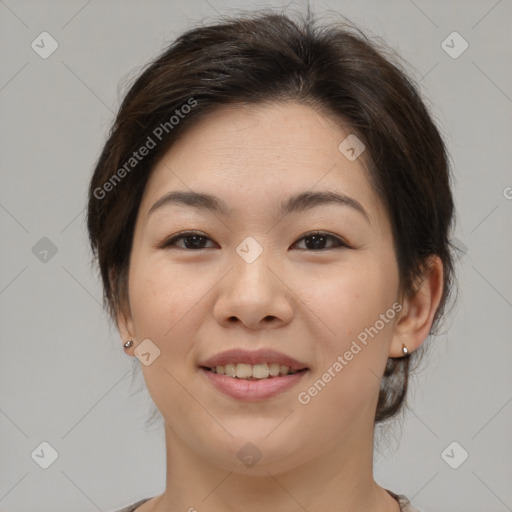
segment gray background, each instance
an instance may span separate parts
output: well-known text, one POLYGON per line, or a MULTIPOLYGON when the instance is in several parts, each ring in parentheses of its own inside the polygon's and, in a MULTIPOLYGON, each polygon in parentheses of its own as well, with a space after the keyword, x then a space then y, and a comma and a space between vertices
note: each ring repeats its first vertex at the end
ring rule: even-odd
MULTIPOLYGON (((101 284, 91 267, 84 220, 88 180, 127 81, 167 43, 195 22, 255 5, 228 0, 150 1, 24 1, 0 0, 1 68, 0 72, 1 160, 0 218, 2 229, 0 291, 1 319, 0 396, 0 511, 108 511, 163 491, 165 480, 164 436, 161 426, 144 427, 152 406, 139 371, 133 383, 130 376, 138 360, 124 355, 118 333, 109 327, 101 306, 101 284), (30 47, 43 30, 51 34, 60 46, 45 60, 30 47), (45 440, 60 454, 48 469, 42 469, 30 455, 45 440), (42 253, 48 243, 49 238, 58 252, 42 253)), ((512 384, 510 339, 512 311, 511 232, 512 91, 510 22, 512 14, 511 0, 451 1, 327 1, 310 3, 318 15, 333 10, 362 25, 370 35, 380 36, 406 59, 445 137, 453 162, 458 223, 455 235, 462 250, 458 269, 460 284, 459 302, 446 323, 444 333, 431 340, 432 349, 412 387, 411 410, 379 443, 374 476, 381 485, 406 495, 424 511, 512 511, 512 384), (440 44, 455 30, 470 44, 459 58, 450 57, 440 44), (460 459, 463 448, 470 456, 458 469, 452 469, 440 454, 454 441, 460 444, 450 453, 451 461, 460 459)), ((259 6, 284 5, 260 1, 259 6)))

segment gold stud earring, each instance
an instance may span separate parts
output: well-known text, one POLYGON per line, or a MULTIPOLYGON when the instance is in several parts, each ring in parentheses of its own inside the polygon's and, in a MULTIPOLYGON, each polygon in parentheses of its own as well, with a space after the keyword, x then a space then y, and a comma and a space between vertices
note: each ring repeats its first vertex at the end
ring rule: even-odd
POLYGON ((133 342, 134 341, 131 340, 127 341, 124 345, 123 344, 124 348, 130 348, 133 344, 133 342))

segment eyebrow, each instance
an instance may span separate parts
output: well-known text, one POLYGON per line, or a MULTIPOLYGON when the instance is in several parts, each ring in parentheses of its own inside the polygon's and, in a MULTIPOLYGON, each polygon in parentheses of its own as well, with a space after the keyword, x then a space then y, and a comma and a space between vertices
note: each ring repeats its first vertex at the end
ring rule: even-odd
MULTIPOLYGON (((368 214, 362 205, 356 200, 342 193, 338 193, 330 191, 319 191, 317 192, 305 191, 290 197, 281 203, 280 214, 284 215, 292 213, 305 211, 321 205, 332 204, 336 204, 350 207, 360 213, 370 224, 371 222, 368 214)), ((211 194, 188 191, 171 191, 163 196, 154 203, 149 210, 147 216, 151 215, 154 211, 166 205, 173 204, 190 206, 196 208, 227 216, 229 215, 229 209, 226 203, 221 199, 211 194)))

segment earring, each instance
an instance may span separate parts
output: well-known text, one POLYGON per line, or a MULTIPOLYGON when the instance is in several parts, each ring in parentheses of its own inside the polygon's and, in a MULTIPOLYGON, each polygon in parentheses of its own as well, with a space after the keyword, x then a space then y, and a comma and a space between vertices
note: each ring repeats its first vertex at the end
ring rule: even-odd
POLYGON ((124 348, 130 348, 133 344, 133 342, 134 341, 131 340, 127 341, 124 345, 123 344, 124 348))
POLYGON ((409 354, 409 352, 407 348, 403 343, 402 345, 402 351, 404 355, 405 356, 409 354))

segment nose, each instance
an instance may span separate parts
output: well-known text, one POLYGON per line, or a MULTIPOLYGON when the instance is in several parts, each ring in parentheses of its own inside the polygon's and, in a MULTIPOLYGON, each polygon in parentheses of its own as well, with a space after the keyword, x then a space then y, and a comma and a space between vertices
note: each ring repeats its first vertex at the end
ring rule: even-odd
POLYGON ((219 284, 219 288, 214 307, 213 314, 217 322, 224 327, 228 327, 238 323, 250 329, 263 329, 280 327, 290 322, 293 316, 293 294, 279 270, 279 265, 264 256, 265 250, 254 262, 248 263, 235 254, 233 260, 233 268, 219 284))

